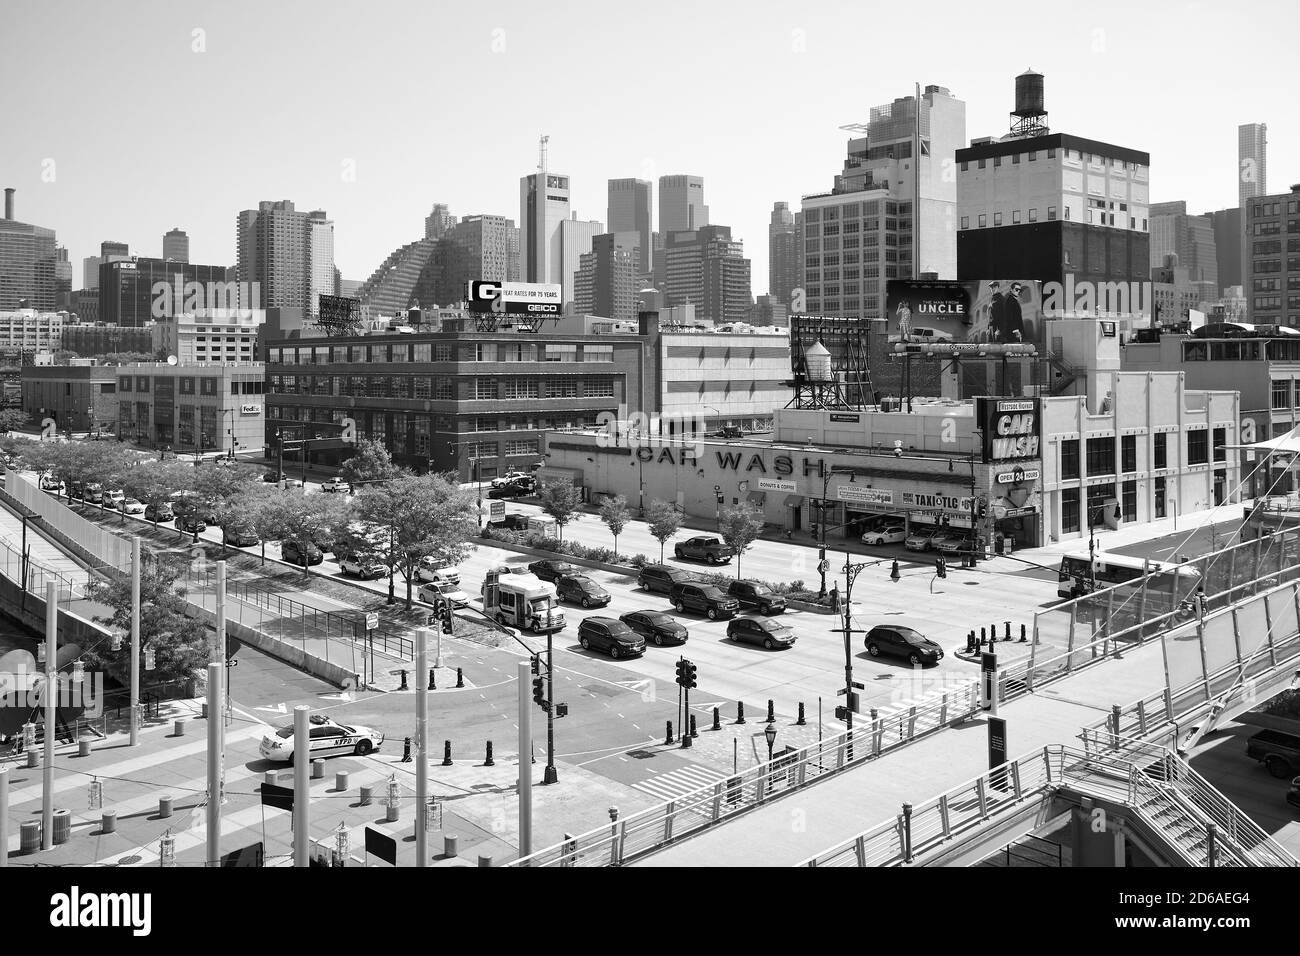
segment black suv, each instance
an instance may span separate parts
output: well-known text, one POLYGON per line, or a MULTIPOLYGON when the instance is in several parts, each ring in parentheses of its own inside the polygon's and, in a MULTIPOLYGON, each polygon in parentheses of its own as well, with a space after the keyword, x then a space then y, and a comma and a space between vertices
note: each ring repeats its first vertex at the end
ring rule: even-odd
POLYGON ((669 594, 674 586, 695 580, 694 575, 690 572, 660 564, 644 565, 639 571, 637 580, 640 587, 648 591, 669 594))
POLYGON ((866 649, 873 658, 886 654, 906 658, 911 665, 937 664, 944 657, 944 652, 938 644, 911 628, 899 625, 875 626, 868 633, 865 640, 866 649))
POLYGON ((572 565, 565 562, 548 559, 533 562, 529 564, 528 570, 541 580, 554 582, 566 575, 575 575, 579 573, 579 569, 572 565))
POLYGON ((635 634, 628 625, 616 619, 607 617, 588 617, 582 621, 579 627, 579 643, 585 649, 592 649, 605 651, 613 658, 629 657, 644 654, 646 645, 644 639, 635 634))
POLYGON ((608 605, 612 599, 611 594, 589 577, 580 573, 561 576, 556 583, 557 595, 560 600, 565 600, 580 604, 584 608, 608 605))
POLYGON ((301 566, 305 562, 308 566, 320 564, 324 561, 324 556, 320 549, 314 544, 300 545, 297 541, 288 540, 281 542, 281 551, 282 559, 286 562, 301 566))
POLYGON ((782 614, 786 609, 786 600, 765 585, 756 582, 737 580, 730 583, 727 593, 738 601, 742 608, 756 610, 766 615, 782 614))
POLYGON ((704 614, 711 620, 733 616, 738 612, 740 603, 714 586, 702 583, 691 582, 675 585, 670 593, 670 597, 677 612, 691 611, 704 614))

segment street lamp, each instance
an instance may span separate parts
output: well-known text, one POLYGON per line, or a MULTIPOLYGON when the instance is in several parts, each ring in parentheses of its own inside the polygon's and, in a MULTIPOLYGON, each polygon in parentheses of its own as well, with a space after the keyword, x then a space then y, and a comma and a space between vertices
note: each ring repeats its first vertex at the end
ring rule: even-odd
POLYGON ((636 467, 638 470, 638 493, 639 501, 638 506, 640 518, 644 519, 645 515, 644 502, 644 489, 643 464, 638 456, 635 461, 629 463, 631 467, 636 467))
POLYGON ((833 466, 823 473, 823 488, 819 509, 819 562, 820 582, 819 599, 827 594, 826 581, 826 573, 829 568, 826 557, 827 543, 826 536, 827 524, 828 492, 830 479, 837 474, 849 474, 851 483, 855 480, 856 472, 851 468, 833 466))
POLYGON ((764 733, 767 745, 768 755, 768 763, 770 764, 773 758, 773 753, 774 745, 777 735, 777 730, 773 723, 769 722, 766 727, 764 733))
MULTIPOLYGON (((1096 551, 1094 530, 1096 517, 1101 514, 1103 506, 1099 506, 1094 509, 1089 507, 1088 523, 1089 537, 1090 571, 1090 591, 1096 592, 1096 564, 1095 555, 1096 551)), ((1117 501, 1114 512, 1114 516, 1117 522, 1122 520, 1122 510, 1117 501)))

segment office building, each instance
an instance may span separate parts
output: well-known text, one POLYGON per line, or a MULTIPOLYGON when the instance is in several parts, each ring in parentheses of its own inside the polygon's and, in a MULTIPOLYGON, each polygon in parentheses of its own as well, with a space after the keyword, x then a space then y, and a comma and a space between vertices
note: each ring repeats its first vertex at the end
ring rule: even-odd
POLYGON ((1188 215, 1184 201, 1153 204, 1150 208, 1150 263, 1152 268, 1164 267, 1168 255, 1176 255, 1179 266, 1187 270, 1189 282, 1210 282, 1216 291, 1213 298, 1217 298, 1219 289, 1218 256, 1213 219, 1207 215, 1188 215))
POLYGON ((670 233, 700 230, 709 224, 709 208, 704 202, 704 182, 702 177, 687 175, 666 175, 659 178, 659 232, 665 236, 670 233))
MULTIPOLYGON (((82 357, 100 357, 112 354, 131 352, 154 356, 152 324, 142 327, 124 327, 83 320, 63 325, 61 348, 71 351, 82 357)), ((97 299, 92 310, 97 312, 97 299)))
POLYGON ((257 341, 260 330, 266 319, 264 310, 212 309, 181 314, 157 320, 152 327, 150 354, 177 358, 179 364, 210 363, 250 364, 258 359, 257 341))
POLYGON ((794 216, 786 202, 776 202, 772 210, 768 236, 769 268, 768 296, 789 307, 793 290, 802 285, 803 279, 801 253, 801 236, 794 216))
POLYGON ((611 179, 608 183, 607 227, 610 233, 620 237, 618 241, 623 247, 636 249, 636 273, 642 277, 653 272, 652 184, 648 181, 633 179, 611 179))
POLYGON ((449 213, 449 206, 445 204, 435 204, 430 214, 425 221, 425 238, 436 240, 442 238, 449 228, 457 224, 457 218, 449 213))
POLYGON ((634 323, 637 317, 636 284, 640 247, 636 235, 626 232, 601 234, 594 238, 591 252, 582 255, 574 283, 573 312, 579 315, 603 316, 617 322, 634 323))
POLYGON ((759 326, 773 326, 788 328, 789 324, 789 308, 787 303, 780 300, 775 295, 764 295, 756 297, 754 312, 751 320, 752 324, 759 326))
POLYGON ((86 362, 73 365, 28 365, 21 369, 22 408, 30 416, 38 421, 49 418, 54 420, 59 431, 114 434, 118 411, 118 401, 116 393, 117 368, 86 362))
POLYGON ((308 314, 313 317, 319 315, 319 297, 323 295, 332 296, 338 294, 338 280, 334 263, 334 224, 321 209, 309 213, 307 227, 308 286, 308 314))
POLYGON ((1241 257, 1243 229, 1241 209, 1236 207, 1217 211, 1208 214, 1212 224, 1215 244, 1218 280, 1221 290, 1234 286, 1241 286, 1243 282, 1241 257))
POLYGON ((517 281, 518 230, 513 220, 494 215, 475 214, 464 216, 458 222, 453 217, 431 251, 410 295, 410 303, 425 307, 462 302, 466 298, 468 283, 473 280, 517 281))
POLYGON ((1246 234, 1249 240, 1248 255, 1243 264, 1246 271, 1247 321, 1251 324, 1300 327, 1300 184, 1295 184, 1289 193, 1253 197, 1244 208, 1246 234))
POLYGON ((1208 294, 1213 288, 1207 283, 1195 283, 1190 280, 1189 270, 1179 265, 1178 255, 1170 254, 1165 257, 1164 265, 1151 269, 1152 301, 1152 324, 1161 327, 1180 326, 1191 321, 1191 310, 1206 312, 1208 303, 1218 297, 1208 294))
POLYGON ((261 364, 198 363, 187 365, 159 362, 115 366, 118 405, 117 428, 120 437, 150 447, 181 453, 210 453, 264 447, 265 434, 264 394, 265 366, 261 364))
POLYGON ((56 246, 55 253, 55 305, 56 311, 70 312, 72 308, 72 301, 73 268, 67 248, 62 246, 56 246))
POLYGON ((416 293, 417 286, 439 245, 439 239, 424 238, 400 247, 388 256, 365 281, 360 283, 350 295, 359 301, 361 315, 366 318, 394 315, 408 307, 416 293))
MULTIPOLYGON (((519 231, 520 258, 519 281, 539 283, 562 283, 561 254, 561 224, 570 220, 570 185, 568 176, 543 171, 527 175, 520 178, 520 208, 519 231)), ((589 248, 575 254, 574 266, 576 270, 576 255, 589 250, 589 248)))
POLYGON ((0 311, 0 352, 8 356, 45 350, 56 351, 62 348, 63 331, 71 316, 65 311, 47 312, 27 308, 0 311))
POLYGON ((243 292, 247 292, 257 301, 239 301, 240 308, 299 308, 309 317, 318 313, 318 295, 334 293, 333 225, 324 211, 298 212, 291 201, 261 201, 257 209, 243 210, 237 217, 237 255, 236 277, 243 292))
POLYGON ((184 263, 189 262, 189 236, 177 226, 163 235, 162 259, 184 263))
POLYGON ((753 304, 750 281, 750 261, 743 256, 743 242, 732 239, 730 226, 710 225, 696 230, 668 233, 662 255, 663 289, 668 307, 693 303, 698 319, 712 323, 746 321, 753 304))
POLYGON ((561 286, 561 300, 566 309, 571 309, 574 295, 574 280, 580 266, 582 256, 592 251, 593 243, 596 236, 605 232, 604 224, 598 221, 583 221, 574 218, 561 222, 558 232, 558 278, 551 281, 558 281, 561 286))
POLYGON ((158 318, 195 308, 235 308, 239 297, 238 288, 228 281, 229 269, 224 266, 174 262, 145 257, 116 258, 100 265, 100 281, 97 293, 99 322, 126 327, 139 327, 158 318))
POLYGON ((0 310, 30 308, 46 312, 54 310, 57 304, 56 275, 57 268, 56 237, 54 230, 16 220, 15 209, 15 189, 5 188, 4 218, 0 220, 0 310))

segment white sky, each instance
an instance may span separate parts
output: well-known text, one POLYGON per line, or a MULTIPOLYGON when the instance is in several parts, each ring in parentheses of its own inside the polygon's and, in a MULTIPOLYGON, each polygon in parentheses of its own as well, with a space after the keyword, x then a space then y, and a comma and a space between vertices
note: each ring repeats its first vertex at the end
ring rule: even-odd
POLYGON ((518 179, 536 167, 538 135, 550 134, 549 168, 571 175, 578 217, 605 221, 607 178, 655 179, 664 173, 702 174, 712 221, 730 225, 752 261, 754 294, 767 291, 767 221, 772 203, 828 190, 844 156, 844 123, 866 121, 868 109, 930 83, 946 86, 967 104, 967 138, 1006 132, 1016 74, 1031 66, 1044 74, 1051 129, 1151 152, 1153 202, 1186 199, 1193 213, 1236 205, 1236 127, 1245 122, 1269 123, 1269 190, 1280 193, 1300 178, 1294 47, 1300 6, 1286 1, 1033 3, 662 0, 637 4, 576 0, 540 2, 196 0, 3 0, 0 67, 0 185, 17 187, 17 219, 55 228, 74 262, 74 289, 81 286, 80 263, 106 239, 127 241, 133 254, 159 255, 163 233, 177 224, 191 235, 191 262, 233 264, 235 214, 261 200, 292 199, 300 209, 325 208, 336 223, 336 263, 346 279, 364 279, 394 247, 420 237, 432 203, 449 202, 453 214, 496 213, 518 220, 518 179))

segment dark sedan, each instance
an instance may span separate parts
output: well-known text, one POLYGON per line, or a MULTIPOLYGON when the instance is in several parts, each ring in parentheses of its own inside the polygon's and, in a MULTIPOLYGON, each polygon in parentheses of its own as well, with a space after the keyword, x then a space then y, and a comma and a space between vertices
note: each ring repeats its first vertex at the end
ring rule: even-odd
POLYGON ((157 522, 171 521, 175 518, 175 514, 171 505, 167 503, 149 504, 145 509, 144 516, 145 520, 157 522))
POLYGON ((688 629, 673 617, 661 611, 651 610, 638 610, 621 615, 619 620, 626 624, 635 632, 657 646, 686 643, 689 636, 688 629))
POLYGON ((580 604, 584 608, 605 606, 613 600, 611 594, 585 574, 564 575, 555 582, 558 599, 580 604))
POLYGON ((198 512, 189 512, 176 517, 175 522, 177 528, 183 532, 188 533, 200 533, 206 531, 207 524, 198 512))
POLYGON ((796 638, 791 627, 783 622, 770 618, 760 618, 740 617, 729 621, 727 628, 727 637, 734 642, 760 645, 769 650, 790 647, 795 643, 796 638))
POLYGON ((569 563, 548 559, 532 562, 528 567, 529 571, 541 580, 553 582, 566 575, 575 575, 579 573, 579 569, 569 563))
POLYGON ((899 625, 882 625, 871 628, 865 639, 866 650, 873 657, 888 655, 904 658, 913 666, 936 664, 943 658, 944 652, 938 644, 911 628, 899 625))

